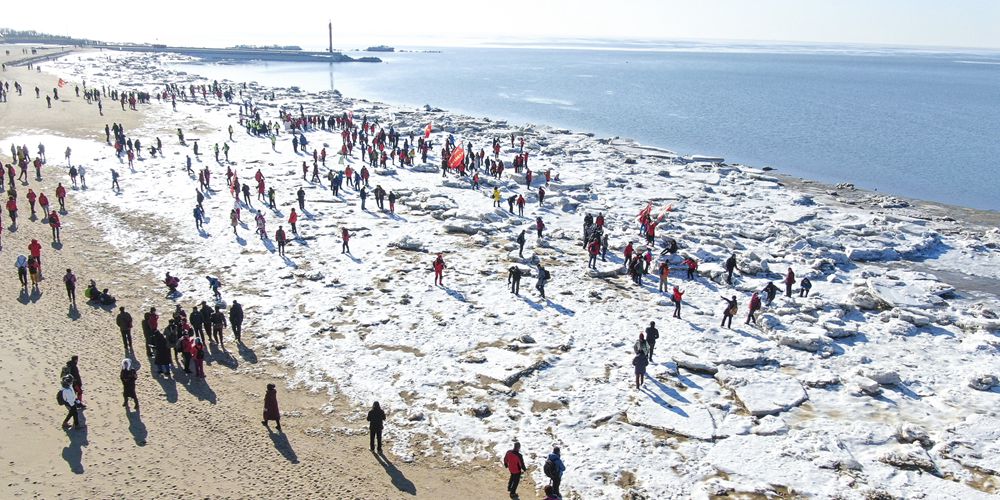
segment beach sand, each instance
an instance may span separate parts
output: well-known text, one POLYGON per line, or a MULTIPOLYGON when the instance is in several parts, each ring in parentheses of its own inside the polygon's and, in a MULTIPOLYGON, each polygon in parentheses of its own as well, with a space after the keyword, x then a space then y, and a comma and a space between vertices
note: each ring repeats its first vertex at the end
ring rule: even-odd
MULTIPOLYGON (((22 207, 16 232, 9 231, 10 220, 4 215, 1 258, 5 268, 0 283, 0 319, 4 339, 0 354, 0 402, 8 414, 1 422, 0 497, 83 498, 409 498, 505 498, 506 475, 499 464, 480 462, 452 465, 434 457, 419 457, 411 464, 389 454, 381 463, 368 450, 366 422, 347 422, 339 417, 352 409, 345 399, 284 387, 289 368, 256 360, 253 342, 238 351, 229 333, 228 353, 214 351, 206 367, 206 381, 191 381, 181 373, 175 382, 152 378, 138 326, 143 311, 154 305, 163 315, 172 309, 160 280, 126 263, 78 208, 71 189, 63 219, 62 245, 53 244, 48 224, 28 219, 27 205, 22 207), (142 368, 137 386, 142 412, 125 412, 117 373, 124 354, 112 311, 86 305, 82 292, 90 278, 109 290, 135 318, 134 340, 142 368), (84 387, 86 429, 63 431, 59 425, 66 412, 54 400, 61 368, 71 355, 79 355, 84 387), (13 263, 34 237, 43 244, 44 279, 37 294, 21 295, 13 263), (265 384, 277 383, 285 434, 269 433, 260 423, 265 384), (61 279, 67 267, 78 276, 78 311, 70 308, 61 279)), ((0 137, 30 131, 103 141, 104 123, 120 122, 129 130, 144 121, 142 112, 123 112, 116 103, 105 101, 105 117, 98 116, 96 107, 75 96, 72 81, 59 91, 61 99, 46 110, 44 90, 51 92, 57 77, 10 66, 0 79, 20 82, 25 88, 24 96, 11 95, 9 103, 0 104, 0 137), (42 99, 34 98, 34 86, 44 89, 42 99)), ((49 148, 41 182, 32 178, 27 187, 51 196, 66 167, 62 152, 49 148)), ((531 498, 534 486, 526 476, 519 491, 531 498)), ((20 58, 20 46, 13 46, 10 54, 3 60, 20 58)), ((245 329, 252 330, 256 321, 250 314, 245 329)), ((9 144, 3 144, 2 158, 8 159, 9 144)), ((33 155, 37 144, 27 144, 33 155)))

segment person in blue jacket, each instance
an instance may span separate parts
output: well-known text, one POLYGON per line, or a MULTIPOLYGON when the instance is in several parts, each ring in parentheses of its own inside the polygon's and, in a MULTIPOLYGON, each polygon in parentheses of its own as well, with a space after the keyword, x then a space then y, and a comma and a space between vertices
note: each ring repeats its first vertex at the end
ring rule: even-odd
POLYGON ((558 498, 562 498, 559 488, 562 476, 565 471, 565 467, 560 455, 560 449, 558 446, 553 449, 552 453, 549 454, 543 471, 551 481, 552 490, 552 494, 558 498))

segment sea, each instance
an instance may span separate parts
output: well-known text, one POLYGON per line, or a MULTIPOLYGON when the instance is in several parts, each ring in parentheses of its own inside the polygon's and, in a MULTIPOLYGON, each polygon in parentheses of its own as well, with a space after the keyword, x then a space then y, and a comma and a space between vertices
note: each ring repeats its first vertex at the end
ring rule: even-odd
POLYGON ((314 91, 336 89, 346 96, 415 107, 427 104, 451 112, 528 124, 543 124, 610 137, 622 137, 685 154, 720 155, 730 163, 740 163, 827 183, 849 183, 884 193, 979 209, 1000 211, 1000 52, 815 46, 676 46, 603 44, 416 48, 403 52, 349 55, 378 55, 383 64, 267 62, 177 64, 178 69, 208 77, 314 91))

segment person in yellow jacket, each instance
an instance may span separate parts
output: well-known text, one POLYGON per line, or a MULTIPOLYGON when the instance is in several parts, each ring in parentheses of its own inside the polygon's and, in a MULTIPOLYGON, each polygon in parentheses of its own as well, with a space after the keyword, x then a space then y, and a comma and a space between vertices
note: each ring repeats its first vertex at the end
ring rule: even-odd
POLYGON ((501 194, 498 188, 499 187, 495 187, 491 196, 493 197, 495 207, 501 207, 501 194))

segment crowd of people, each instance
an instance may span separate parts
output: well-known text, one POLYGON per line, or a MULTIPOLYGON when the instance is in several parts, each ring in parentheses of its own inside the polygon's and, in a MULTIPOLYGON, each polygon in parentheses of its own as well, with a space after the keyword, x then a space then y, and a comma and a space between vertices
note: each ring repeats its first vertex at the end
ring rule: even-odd
MULTIPOLYGON (((486 196, 495 207, 523 219, 524 224, 510 228, 522 260, 527 231, 533 227, 538 241, 542 240, 546 226, 541 215, 547 189, 560 175, 547 168, 538 175, 531 170, 524 137, 510 136, 510 148, 520 145, 507 163, 501 157, 503 138, 494 137, 488 147, 475 148, 471 140, 462 144, 450 133, 437 145, 430 126, 402 131, 392 124, 382 125, 377 117, 364 116, 359 119, 347 110, 338 114, 307 114, 300 104, 297 110, 280 109, 276 119, 267 119, 252 98, 215 82, 203 85, 166 84, 156 92, 85 87, 83 93, 87 102, 101 106, 102 97, 112 99, 134 111, 139 103, 166 102, 209 100, 239 101, 238 124, 248 136, 270 141, 274 150, 282 133, 291 144, 293 153, 308 158, 302 162, 302 181, 313 185, 327 179, 333 197, 343 199, 353 189, 364 212, 371 183, 378 210, 394 215, 400 195, 377 181, 377 170, 392 165, 402 168, 413 167, 418 157, 423 164, 433 152, 439 153, 442 176, 451 175, 478 192, 485 176, 500 180, 507 169, 524 182, 524 192, 502 193, 498 184, 486 196), (336 167, 329 167, 327 145, 317 148, 307 136, 317 129, 339 134, 342 142, 336 167), (526 217, 524 209, 533 196, 540 210, 526 217)), ((155 306, 144 312, 140 321, 145 354, 155 377, 171 378, 171 370, 185 372, 194 381, 206 379, 204 365, 214 347, 225 349, 224 331, 230 328, 237 343, 242 343, 243 307, 235 299, 224 311, 219 277, 206 276, 215 306, 204 300, 187 311, 177 302, 163 325, 155 306)), ((662 238, 663 249, 656 255, 657 233, 672 208, 654 216, 651 202, 635 217, 638 243, 626 241, 621 269, 638 286, 654 270, 659 293, 667 294, 674 307, 672 318, 679 320, 685 290, 669 285, 672 258, 683 251, 675 238, 662 238)), ((18 226, 18 202, 23 199, 30 208, 30 220, 37 220, 36 205, 42 210, 42 222, 50 225, 53 242, 60 242, 61 217, 66 215, 66 190, 60 182, 55 191, 60 211, 53 210, 46 194, 27 187, 22 198, 17 189, 29 186, 29 166, 39 182, 46 162, 45 146, 40 143, 34 156, 26 145, 11 145, 11 161, 0 170, 0 186, 7 180, 7 211, 12 231, 18 226)), ((274 186, 268 186, 268 175, 258 168, 252 177, 256 187, 242 181, 230 158, 234 127, 228 126, 228 140, 213 146, 214 161, 226 165, 226 183, 234 200, 228 221, 237 237, 244 210, 252 212, 258 236, 266 241, 268 212, 253 206, 252 190, 263 208, 278 209, 274 186)), ((119 307, 115 320, 126 356, 120 370, 124 408, 128 409, 130 399, 139 412, 137 389, 139 362, 132 341, 133 318, 125 307, 119 307)), ((597 258, 606 263, 612 246, 604 213, 584 216, 582 245, 589 269, 598 269, 597 258)), ((85 406, 78 358, 74 355, 61 377, 57 401, 68 409, 63 426, 76 425, 85 406)), ((127 135, 121 123, 104 125, 105 142, 114 148, 117 159, 132 168, 143 153, 141 140, 127 135)), ((632 347, 636 389, 642 388, 647 367, 653 362, 655 345, 661 334, 652 321, 632 347)), ((538 256, 525 261, 534 265, 533 269, 514 264, 507 270, 507 282, 513 295, 520 295, 520 278, 534 274, 536 292, 545 301, 545 286, 553 276, 538 256)), ((38 288, 42 273, 41 245, 32 239, 27 256, 19 255, 14 263, 23 289, 38 288)), ((274 235, 278 254, 284 258, 289 239, 282 222, 289 225, 293 237, 300 237, 300 213, 306 212, 306 193, 300 186, 287 220, 280 220, 274 235)), ((184 167, 198 182, 193 212, 196 230, 203 231, 207 213, 203 202, 215 175, 207 165, 196 173, 187 154, 184 167)), ((560 485, 565 468, 557 446, 541 466, 550 483, 544 487, 547 498, 561 498, 560 485)), ((522 474, 528 469, 517 442, 501 461, 510 474, 507 490, 514 499, 522 474)), ((771 281, 763 289, 750 295, 745 325, 756 324, 758 311, 773 301, 780 289, 771 281)), ((368 413, 371 451, 381 454, 385 412, 376 401, 368 413)), ((282 432, 275 384, 266 384, 262 425, 275 421, 277 432, 282 432)), ((71 150, 67 147, 64 157, 72 188, 86 189, 86 166, 72 163, 71 150)), ((116 300, 106 288, 101 291, 91 279, 84 296, 98 306, 115 306, 116 300)), ((798 283, 800 297, 808 296, 812 284, 806 276, 799 281, 790 267, 784 279, 786 297, 792 297, 794 285, 798 283)), ((723 298, 722 326, 731 328, 739 307, 738 295, 723 298)), ((697 286, 699 264, 691 253, 683 257, 681 264, 690 286, 697 286)), ((445 254, 438 253, 431 264, 434 285, 444 287, 445 254)), ((63 278, 69 302, 75 306, 77 277, 69 268, 63 278)), ((724 262, 724 280, 730 287, 739 262, 735 253, 724 262)), ((179 298, 180 278, 166 273, 167 300, 179 298)), ((147 141, 149 156, 163 156, 163 144, 158 136, 147 141)), ((199 157, 198 142, 189 145, 181 128, 177 129, 178 143, 199 157)), ((349 254, 351 233, 346 227, 341 230, 342 252, 349 254)), ((111 189, 121 190, 118 172, 111 168, 111 189)), ((53 97, 58 101, 58 89, 53 88, 53 97)))

